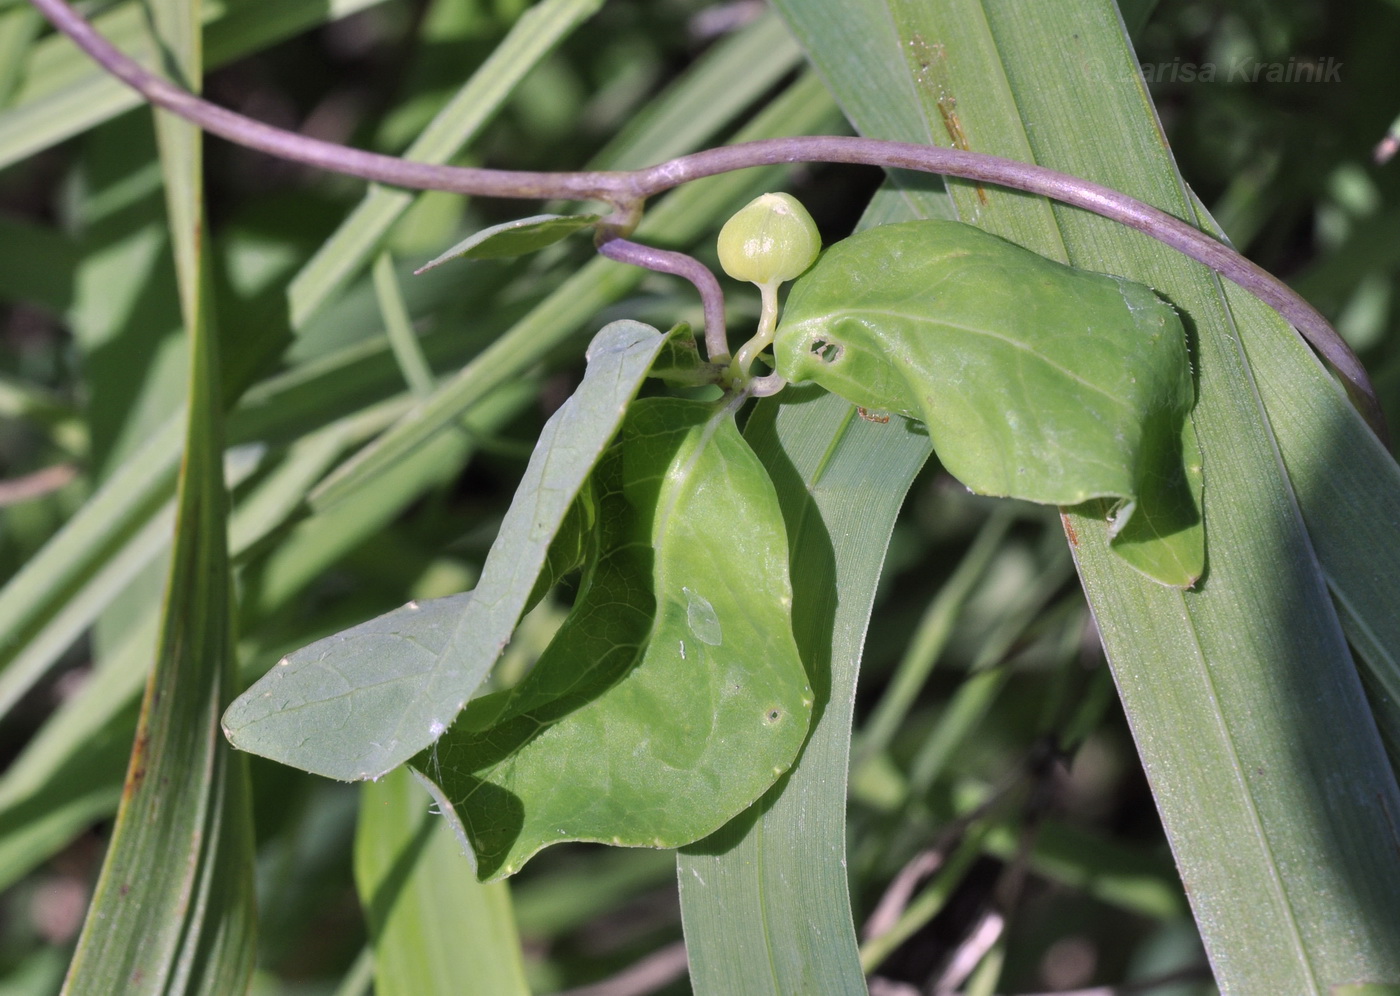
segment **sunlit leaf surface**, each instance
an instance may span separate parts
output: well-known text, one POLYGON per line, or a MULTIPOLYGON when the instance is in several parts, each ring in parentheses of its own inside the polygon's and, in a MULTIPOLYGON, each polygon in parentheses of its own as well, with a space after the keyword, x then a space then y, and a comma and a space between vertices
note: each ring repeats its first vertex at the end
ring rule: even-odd
POLYGON ((1183 329, 1175 312, 1142 284, 1064 266, 963 223, 931 220, 875 227, 834 245, 794 287, 774 344, 779 372, 795 383, 815 382, 868 409, 893 412, 924 421, 944 466, 975 492, 1071 506, 1099 496, 1117 499, 1107 528, 1135 551, 1148 550, 1134 565, 1171 584, 1190 585, 1200 573, 1205 550, 1201 528, 1199 457, 1187 416, 1194 397, 1183 329), (1170 557, 1155 555, 1159 537, 1179 537, 1170 557))

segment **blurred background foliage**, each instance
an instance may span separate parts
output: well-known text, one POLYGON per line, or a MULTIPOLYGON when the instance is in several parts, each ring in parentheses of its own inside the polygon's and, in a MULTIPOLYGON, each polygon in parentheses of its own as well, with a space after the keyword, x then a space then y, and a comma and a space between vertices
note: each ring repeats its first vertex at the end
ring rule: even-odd
MULTIPOLYGON (((664 327, 700 316, 692 291, 672 280, 596 263, 587 284, 567 283, 589 260, 582 240, 521 261, 448 266, 414 279, 407 273, 466 233, 534 208, 423 194, 359 252, 342 252, 343 276, 309 290, 308 265, 364 197, 364 185, 208 142, 209 237, 224 358, 241 669, 249 681, 291 649, 415 598, 470 587, 542 422, 573 388, 587 337, 610 318, 633 317, 664 327), (520 321, 546 323, 520 371, 497 376, 451 414, 453 425, 390 469, 335 489, 358 450, 520 321), (396 288, 413 334, 395 337, 396 288)), ((182 402, 185 355, 150 113, 115 98, 61 97, 96 71, 51 39, 27 5, 0 2, 0 572, 12 583, 0 598, 0 887, 0 994, 57 992, 115 810, 167 570, 174 457, 169 427, 182 402), (37 555, 101 495, 116 503, 65 566, 37 555)), ((864 659, 852 764, 849 871, 859 927, 911 863, 932 852, 949 861, 948 891, 906 923, 911 935, 873 968, 888 993, 936 974, 994 898, 1011 912, 1000 992, 1034 992, 1186 973, 1160 993, 1212 992, 1199 944, 1053 511, 974 498, 931 464, 917 483, 896 532, 864 659)), ((1380 0, 1166 0, 1123 7, 1168 137, 1185 175, 1239 248, 1292 283, 1333 318, 1370 366, 1393 421, 1400 418, 1395 276, 1400 263, 1400 163, 1373 164, 1372 150, 1394 119, 1400 6, 1380 0), (1249 66, 1295 61, 1339 66, 1332 83, 1244 81, 1249 66), (1184 65, 1217 65, 1215 82, 1184 79, 1184 65)), ((643 164, 738 135, 841 131, 840 115, 762 3, 610 0, 527 75, 456 162, 539 169, 643 164)), ((228 0, 208 6, 206 94, 250 116, 332 140, 401 154, 528 7, 517 0, 228 0)), ((364 992, 366 925, 351 868, 360 791, 253 759, 261 939, 256 993, 364 992)), ((672 855, 573 845, 549 849, 510 884, 527 979, 539 993, 586 986, 640 964, 650 983, 596 992, 686 992, 672 855)), ((880 181, 870 169, 803 166, 731 177, 678 204, 650 240, 713 259, 713 234, 731 210, 762 188, 789 188, 811 207, 828 241, 848 233, 880 181)), ((529 616, 502 666, 519 674, 563 617, 557 597, 529 616)), ((757 301, 730 287, 730 322, 751 325, 757 301)), ((136 14, 127 0, 84 7, 122 25, 136 14)))

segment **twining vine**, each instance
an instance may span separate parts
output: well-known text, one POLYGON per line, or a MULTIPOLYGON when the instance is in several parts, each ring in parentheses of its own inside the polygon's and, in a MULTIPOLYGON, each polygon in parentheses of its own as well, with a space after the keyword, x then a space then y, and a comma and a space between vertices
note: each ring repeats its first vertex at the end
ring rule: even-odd
POLYGON ((609 258, 685 278, 697 287, 704 305, 706 346, 712 361, 728 358, 722 292, 711 271, 689 256, 628 241, 648 198, 693 180, 746 168, 788 163, 845 163, 948 175, 1041 195, 1097 214, 1140 231, 1217 272, 1272 307, 1339 373, 1354 403, 1378 436, 1386 440, 1385 420, 1368 375, 1354 352, 1315 308, 1283 282, 1230 247, 1180 219, 1109 187, 1044 167, 971 151, 855 137, 804 136, 764 140, 705 150, 645 168, 628 171, 536 172, 447 166, 415 162, 319 140, 280 129, 217 106, 148 71, 110 43, 64 0, 29 0, 43 15, 99 64, 152 103, 230 141, 290 161, 393 186, 500 198, 602 201, 612 209, 598 229, 598 250, 609 258))

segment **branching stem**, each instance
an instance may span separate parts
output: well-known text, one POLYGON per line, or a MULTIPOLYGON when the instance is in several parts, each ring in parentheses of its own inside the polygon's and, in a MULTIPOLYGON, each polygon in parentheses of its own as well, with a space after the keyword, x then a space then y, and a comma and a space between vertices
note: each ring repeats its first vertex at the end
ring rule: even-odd
MULTIPOLYGON (((1274 308, 1338 371, 1363 415, 1384 440, 1384 419, 1369 379, 1358 358, 1317 310, 1276 277, 1194 226, 1124 194, 1084 179, 1035 165, 969 151, 853 137, 815 136, 772 139, 710 149, 636 171, 550 172, 511 171, 426 164, 337 145, 282 130, 214 105, 151 73, 112 45, 63 0, 30 0, 46 17, 103 67, 153 103, 231 141, 277 157, 394 186, 506 198, 591 200, 609 203, 619 214, 633 216, 648 197, 703 177, 764 165, 823 162, 861 164, 949 175, 1042 195, 1092 212, 1138 230, 1214 270, 1274 308)), ((713 353, 711 309, 716 298, 706 298, 707 344, 713 353)), ((618 245, 613 252, 637 253, 618 245)), ((691 279, 692 273, 665 269, 691 279)))

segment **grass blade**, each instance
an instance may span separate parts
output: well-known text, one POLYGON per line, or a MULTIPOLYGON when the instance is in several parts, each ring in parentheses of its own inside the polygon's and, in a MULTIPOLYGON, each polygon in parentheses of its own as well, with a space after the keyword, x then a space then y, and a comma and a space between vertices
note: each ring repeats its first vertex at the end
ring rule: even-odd
POLYGON ((430 797, 405 767, 376 782, 363 785, 354 856, 356 885, 369 922, 374 953, 374 989, 379 996, 445 996, 469 990, 499 996, 528 995, 507 883, 478 884, 448 823, 429 811, 430 797))
MULTIPOLYGON (((1400 919, 1400 876, 1393 858, 1394 827, 1385 814, 1400 812, 1400 798, 1357 681, 1289 480, 1274 448, 1288 440, 1271 435, 1235 330, 1246 317, 1230 311, 1215 278, 1110 224, 1044 202, 963 184, 949 185, 962 217, 1052 256, 1149 283, 1196 323, 1200 397, 1196 415, 1212 498, 1207 502, 1208 568, 1198 591, 1173 594, 1109 563, 1101 511, 1079 508, 1068 519, 1072 543, 1147 770, 1220 983, 1225 991, 1319 993, 1358 976, 1385 979, 1400 975, 1400 950, 1378 925, 1400 919)), ((1027 6, 950 2, 935 6, 873 1, 835 15, 820 4, 780 4, 807 34, 812 52, 863 131, 889 138, 952 140, 1090 177, 1186 217, 1192 209, 1147 105, 1116 11, 1108 4, 1059 0, 1027 6), (896 24, 897 47, 884 30, 880 61, 907 74, 899 85, 877 91, 846 62, 846 53, 865 23, 896 24), (927 56, 926 65, 906 59, 913 48, 927 56), (900 115, 875 105, 906 104, 900 115)), ((1279 391, 1315 392, 1316 362, 1298 363, 1278 367, 1279 391)), ((1277 328, 1243 332, 1251 354, 1293 349, 1277 328)), ((1284 455, 1290 468, 1309 454, 1284 455)))
MULTIPOLYGON (((64 988, 65 993, 128 992, 225 993, 244 990, 250 978, 255 947, 251 819, 246 764, 219 737, 218 717, 234 683, 233 617, 227 547, 227 498, 223 474, 223 418, 217 348, 200 240, 203 224, 201 135, 181 120, 158 120, 182 308, 191 341, 187 438, 177 498, 178 519, 169 586, 156 665, 148 685, 116 828, 64 988)), ((201 74, 197 1, 167 0, 154 9, 156 24, 182 71, 196 86, 201 74)))

